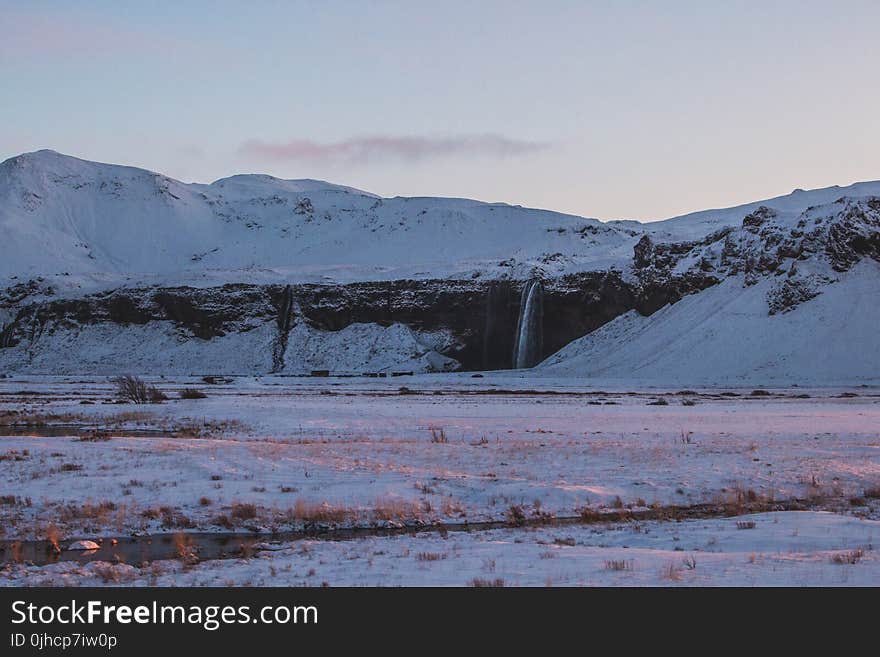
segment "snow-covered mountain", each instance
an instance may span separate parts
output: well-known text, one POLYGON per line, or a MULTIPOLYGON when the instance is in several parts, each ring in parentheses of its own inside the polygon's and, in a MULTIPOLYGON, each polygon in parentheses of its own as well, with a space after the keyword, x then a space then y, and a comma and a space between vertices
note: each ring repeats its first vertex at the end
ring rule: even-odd
POLYGON ((533 351, 547 360, 533 373, 661 382, 877 381, 880 361, 873 329, 880 256, 880 181, 805 191, 725 209, 704 211, 653 223, 599 220, 507 205, 448 198, 386 198, 318 180, 283 180, 263 175, 237 175, 208 184, 188 184, 142 169, 84 161, 47 150, 10 158, 0 165, 0 369, 53 373, 132 371, 162 373, 235 373, 332 371, 345 372, 510 368, 515 347, 527 338, 533 351), (860 308, 842 325, 827 318, 860 308))
POLYGON ((282 280, 357 280, 445 275, 453 272, 494 269, 504 259, 509 267, 550 254, 567 267, 599 267, 630 256, 634 231, 607 226, 597 220, 507 205, 446 198, 383 198, 348 187, 312 180, 282 180, 263 175, 237 175, 208 184, 186 184, 143 169, 91 162, 44 150, 15 157, 0 164, 0 230, 4 236, 0 276, 48 276, 161 277, 172 281, 210 276, 214 280, 256 280, 260 277, 282 280))

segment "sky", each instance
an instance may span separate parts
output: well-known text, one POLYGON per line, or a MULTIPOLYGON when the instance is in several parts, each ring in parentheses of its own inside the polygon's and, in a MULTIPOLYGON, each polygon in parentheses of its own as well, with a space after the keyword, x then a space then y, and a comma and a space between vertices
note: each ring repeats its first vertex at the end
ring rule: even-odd
POLYGON ((44 147, 92 160, 141 166, 189 182, 206 182, 237 173, 261 172, 284 178, 320 178, 389 196, 458 196, 539 207, 599 218, 659 219, 701 209, 728 206, 810 188, 880 179, 880 36, 880 1, 626 1, 505 0, 249 2, 14 1, 0 0, 0 159, 44 147))

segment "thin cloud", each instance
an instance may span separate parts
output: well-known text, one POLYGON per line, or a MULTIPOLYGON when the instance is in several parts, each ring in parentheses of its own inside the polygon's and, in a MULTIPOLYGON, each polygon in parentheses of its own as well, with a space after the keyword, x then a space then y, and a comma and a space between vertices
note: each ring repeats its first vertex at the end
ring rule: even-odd
POLYGON ((245 142, 239 149, 242 154, 266 160, 345 164, 354 165, 380 161, 418 162, 433 159, 460 156, 481 156, 497 158, 505 158, 531 154, 544 150, 550 146, 546 143, 513 139, 498 135, 480 135, 443 137, 398 136, 379 136, 357 137, 335 142, 320 142, 304 139, 297 139, 284 142, 269 142, 255 139, 245 142))

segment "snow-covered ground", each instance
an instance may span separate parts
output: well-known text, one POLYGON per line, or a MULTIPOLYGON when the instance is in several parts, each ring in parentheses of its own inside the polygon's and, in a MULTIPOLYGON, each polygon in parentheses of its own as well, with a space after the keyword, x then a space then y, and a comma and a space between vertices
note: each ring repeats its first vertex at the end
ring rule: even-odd
MULTIPOLYGON (((172 399, 160 405, 113 405, 111 386, 102 378, 22 377, 0 381, 0 422, 7 425, 29 421, 108 429, 109 440, 80 440, 73 429, 0 427, 3 461, 0 468, 0 511, 5 539, 44 538, 53 526, 65 540, 148 532, 292 529, 315 517, 332 516, 337 524, 382 524, 391 521, 458 522, 508 518, 511 507, 521 507, 526 517, 576 515, 585 508, 602 509, 801 498, 848 515, 797 513, 762 517, 755 530, 735 530, 734 520, 703 520, 684 524, 658 524, 644 537, 629 525, 619 530, 579 527, 507 530, 470 536, 373 538, 346 544, 308 543, 314 563, 301 567, 300 544, 291 553, 245 562, 223 561, 175 574, 174 564, 163 564, 158 583, 270 582, 267 573, 287 572, 280 583, 418 583, 463 584, 474 578, 503 578, 507 584, 580 583, 665 583, 660 570, 684 557, 658 537, 679 535, 684 550, 707 550, 711 537, 718 536, 718 554, 699 555, 697 570, 684 569, 681 581, 696 583, 847 583, 877 582, 876 560, 868 547, 875 525, 856 518, 880 518, 880 432, 880 391, 876 388, 830 389, 788 388, 754 396, 751 389, 614 389, 603 391, 573 379, 542 379, 499 373, 476 378, 464 373, 387 379, 241 378, 229 384, 207 385, 196 379, 154 380, 172 399), (829 550, 865 548, 859 565, 832 564, 829 550), (399 557, 400 553, 449 552, 455 544, 455 555, 433 561, 399 557), (605 572, 604 560, 635 559, 636 568, 605 572), (177 400, 179 390, 198 385, 208 398, 177 400), (795 537, 823 534, 841 540, 805 544, 795 537), (353 552, 376 566, 374 571, 345 561, 353 552), (551 546, 554 533, 574 538, 576 546, 551 546), (477 565, 494 558, 497 564, 491 577, 477 565)), ((44 569, 7 570, 5 583, 36 583, 44 576, 87 584, 95 568, 58 565, 44 569)), ((138 570, 139 582, 153 577, 138 570)))
MULTIPOLYGON (((119 360, 124 354, 126 370, 147 374, 189 374, 197 372, 210 372, 220 374, 239 374, 243 372, 270 372, 273 367, 273 346, 278 334, 275 320, 264 322, 246 332, 234 332, 208 340, 184 339, 171 321, 121 327, 110 323, 94 324, 70 328, 60 327, 39 339, 38 344, 0 350, 0 369, 55 375, 85 372, 110 375, 119 371, 119 360)), ((284 372, 301 374, 324 369, 337 373, 450 371, 461 367, 457 362, 438 353, 433 347, 446 338, 440 333, 418 332, 402 324, 385 327, 375 324, 355 323, 337 331, 321 331, 298 322, 290 332, 284 359, 284 372)))

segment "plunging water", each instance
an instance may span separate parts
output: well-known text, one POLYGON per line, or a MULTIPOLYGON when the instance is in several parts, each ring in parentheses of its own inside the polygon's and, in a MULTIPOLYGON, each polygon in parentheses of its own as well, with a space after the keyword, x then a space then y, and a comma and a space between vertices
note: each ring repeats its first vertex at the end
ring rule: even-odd
POLYGON ((540 280, 531 280, 525 284, 522 291, 519 315, 516 332, 513 356, 513 367, 517 369, 532 367, 540 361, 543 344, 542 326, 543 322, 543 288, 540 280))

